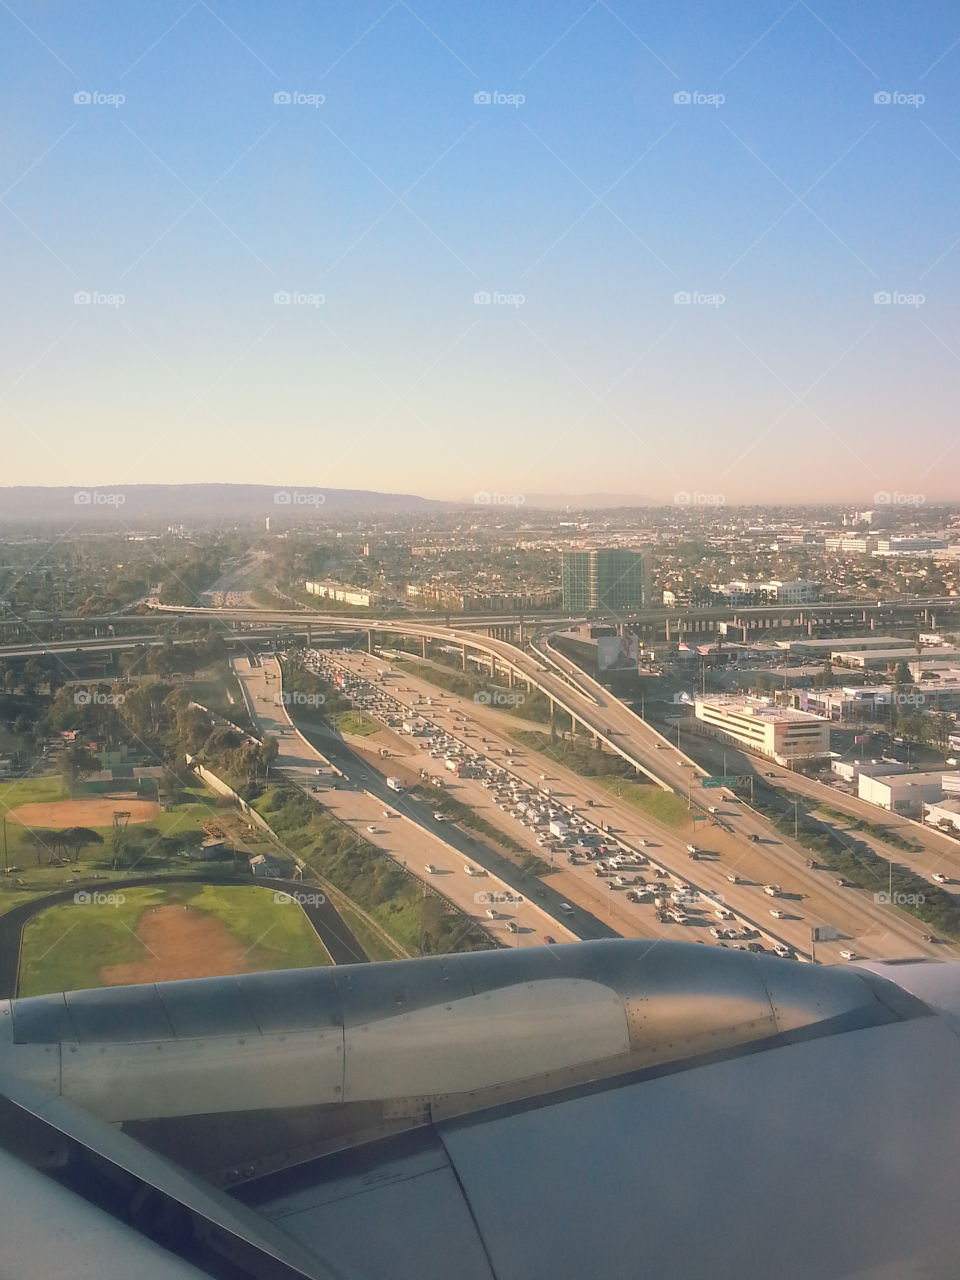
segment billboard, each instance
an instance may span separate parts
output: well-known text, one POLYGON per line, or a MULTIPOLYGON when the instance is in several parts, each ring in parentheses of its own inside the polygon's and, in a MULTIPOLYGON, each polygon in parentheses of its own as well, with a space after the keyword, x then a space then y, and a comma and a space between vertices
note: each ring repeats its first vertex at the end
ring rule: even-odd
POLYGON ((608 671, 622 669, 636 670, 639 662, 639 644, 637 635, 614 636, 601 636, 597 641, 597 655, 598 671, 608 671))

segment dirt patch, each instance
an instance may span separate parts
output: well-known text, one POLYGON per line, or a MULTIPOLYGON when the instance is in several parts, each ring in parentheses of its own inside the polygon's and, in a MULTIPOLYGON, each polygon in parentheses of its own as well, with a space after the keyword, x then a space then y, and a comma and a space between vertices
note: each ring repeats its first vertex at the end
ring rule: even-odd
POLYGON ((98 827, 111 827, 115 810, 128 812, 130 824, 147 822, 157 817, 162 810, 156 801, 146 801, 121 795, 107 796, 46 802, 27 803, 10 810, 6 819, 30 827, 61 829, 73 826, 98 827))
POLYGON ((244 948, 216 918, 182 905, 165 905, 147 910, 138 922, 137 937, 150 954, 141 961, 102 967, 99 976, 103 985, 121 985, 217 976, 251 971, 257 965, 252 949, 244 948))

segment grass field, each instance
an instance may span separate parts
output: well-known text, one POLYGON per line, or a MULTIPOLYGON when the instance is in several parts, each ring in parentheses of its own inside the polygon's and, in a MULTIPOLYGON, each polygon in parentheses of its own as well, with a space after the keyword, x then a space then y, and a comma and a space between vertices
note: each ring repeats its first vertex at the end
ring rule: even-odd
POLYGON ((60 904, 39 913, 24 928, 18 994, 29 995, 131 982, 330 964, 329 956, 300 907, 294 902, 275 903, 273 890, 250 886, 175 885, 124 890, 105 901, 60 904))
MULTIPOLYGON (((84 846, 76 863, 69 857, 69 866, 58 864, 51 859, 56 847, 52 829, 43 830, 44 844, 39 848, 32 843, 31 829, 12 820, 4 823, 6 844, 6 864, 10 869, 10 875, 0 875, 0 914, 43 893, 62 888, 72 880, 74 868, 83 877, 111 868, 110 826, 94 828, 102 839, 103 844, 84 846)), ((146 850, 146 855, 127 869, 136 874, 183 869, 183 860, 161 851, 155 842, 159 837, 182 837, 184 847, 194 847, 203 837, 202 822, 211 818, 221 821, 223 813, 212 796, 201 787, 182 792, 182 802, 160 812, 146 824, 127 828, 146 850)), ((60 777, 40 777, 0 783, 0 816, 23 804, 50 803, 64 798, 60 777)))
POLYGON ((384 727, 368 714, 362 714, 356 711, 345 711, 334 715, 331 720, 342 733, 347 733, 359 736, 366 736, 376 733, 384 727))
POLYGON ((600 775, 593 780, 614 795, 639 809, 655 820, 673 827, 680 827, 690 822, 690 814, 685 800, 675 793, 665 791, 654 784, 646 784, 610 775, 600 775))

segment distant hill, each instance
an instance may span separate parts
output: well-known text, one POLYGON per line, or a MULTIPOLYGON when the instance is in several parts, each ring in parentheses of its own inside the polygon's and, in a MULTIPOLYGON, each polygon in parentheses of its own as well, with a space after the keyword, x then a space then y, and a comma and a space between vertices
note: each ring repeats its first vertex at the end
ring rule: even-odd
POLYGON ((198 484, 143 484, 64 487, 31 486, 0 488, 0 521, 93 522, 118 520, 127 526, 144 521, 195 522, 214 519, 233 521, 271 516, 284 520, 353 512, 411 512, 441 510, 451 505, 414 495, 293 485, 285 486, 241 484, 202 483, 198 484))
POLYGON ((523 506, 540 509, 559 510, 570 509, 580 511, 619 508, 642 507, 664 505, 663 500, 658 501, 643 495, 628 495, 604 493, 560 494, 548 494, 526 493, 523 506))

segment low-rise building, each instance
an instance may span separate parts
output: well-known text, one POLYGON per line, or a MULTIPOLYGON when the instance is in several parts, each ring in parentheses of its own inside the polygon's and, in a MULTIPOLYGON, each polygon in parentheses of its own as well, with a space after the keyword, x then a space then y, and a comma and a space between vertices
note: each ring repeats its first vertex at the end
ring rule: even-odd
POLYGON ((695 702, 695 715, 699 729, 713 737, 750 749, 784 764, 822 757, 829 754, 829 720, 794 708, 779 706, 767 698, 732 695, 718 695, 710 698, 698 698, 695 702))
POLYGON ((924 822, 937 827, 948 834, 960 836, 960 798, 953 796, 948 796, 941 800, 924 806, 924 822))
POLYGON ((864 761, 856 760, 852 761, 832 760, 831 765, 831 772, 836 776, 847 782, 856 781, 862 774, 873 778, 903 774, 909 772, 909 765, 894 761, 872 760, 864 761))
POLYGON ((929 772, 910 772, 898 775, 871 776, 863 771, 858 778, 858 794, 861 799, 885 809, 905 816, 919 818, 923 816, 925 806, 944 798, 944 777, 960 778, 960 774, 945 774, 943 769, 929 772))
POLYGON ((831 652, 831 661, 840 665, 862 670, 879 669, 905 662, 913 673, 934 667, 940 670, 945 670, 956 666, 960 659, 960 650, 952 648, 939 647, 927 653, 916 654, 916 649, 912 645, 911 649, 895 648, 862 650, 858 651, 836 650, 831 652))
POLYGON ((792 652, 825 659, 836 653, 847 651, 892 650, 916 651, 914 639, 872 634, 858 636, 827 638, 814 638, 804 637, 783 642, 781 646, 787 648, 792 652))
POLYGON ((307 593, 316 596, 364 608, 374 607, 382 603, 385 598, 380 594, 370 590, 345 585, 333 582, 321 582, 308 581, 303 584, 307 593))

